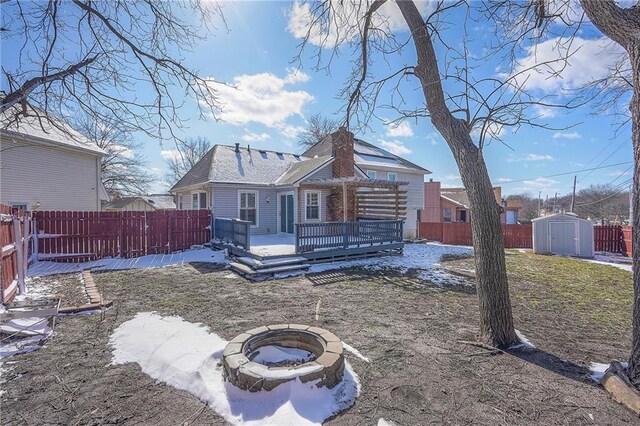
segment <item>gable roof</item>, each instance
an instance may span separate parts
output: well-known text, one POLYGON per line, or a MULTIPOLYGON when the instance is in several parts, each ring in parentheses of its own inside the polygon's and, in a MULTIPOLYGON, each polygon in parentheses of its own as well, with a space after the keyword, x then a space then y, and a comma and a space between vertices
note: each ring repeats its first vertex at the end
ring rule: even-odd
POLYGON ((21 137, 37 143, 60 146, 69 149, 77 150, 100 156, 108 155, 105 151, 89 140, 64 121, 35 107, 28 105, 34 112, 28 116, 17 115, 19 106, 14 106, 3 112, 0 116, 0 134, 4 137, 21 137))
POLYGON ((154 195, 127 196, 116 199, 104 205, 103 209, 120 209, 125 207, 129 204, 136 201, 142 201, 157 209, 175 209, 176 206, 172 195, 152 194, 154 195))
POLYGON ((292 184, 332 159, 328 157, 320 159, 311 159, 295 154, 244 147, 239 147, 236 153, 236 146, 216 145, 203 156, 170 190, 174 191, 180 188, 208 183, 228 183, 262 185, 280 184, 292 184))
POLYGON ((279 185, 294 184, 305 177, 319 169, 333 160, 333 157, 329 156, 323 156, 304 160, 293 164, 292 164, 288 170, 281 176, 278 179, 275 183, 279 185))
MULTIPOLYGON (((355 164, 361 168, 368 166, 374 167, 378 166, 383 167, 387 167, 417 171, 427 174, 432 172, 403 158, 381 148, 360 139, 354 138, 354 158, 355 164)), ((331 155, 333 150, 332 145, 331 135, 328 135, 317 143, 306 150, 303 155, 309 157, 331 155)))

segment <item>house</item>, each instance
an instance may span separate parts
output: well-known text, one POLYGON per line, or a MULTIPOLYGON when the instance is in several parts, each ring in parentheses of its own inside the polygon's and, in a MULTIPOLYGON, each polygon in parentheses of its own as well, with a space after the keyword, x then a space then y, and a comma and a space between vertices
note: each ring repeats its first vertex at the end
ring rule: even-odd
POLYGON ((423 206, 423 189, 424 177, 429 171, 402 158, 358 139, 343 128, 308 149, 302 155, 239 146, 216 145, 174 185, 170 192, 175 195, 178 209, 212 208, 214 218, 237 218, 251 222, 251 235, 295 234, 295 224, 319 224, 329 222, 349 222, 361 219, 404 219, 404 238, 416 238, 417 210, 423 206), (371 199, 377 197, 387 197, 379 202, 371 199))
MULTIPOLYGON (((424 207, 421 213, 420 222, 470 222, 470 213, 469 200, 465 188, 442 188, 440 182, 429 181, 424 183, 424 207)), ((521 202, 517 200, 506 200, 502 198, 501 187, 494 187, 494 194, 497 203, 502 206, 503 210, 501 217, 502 224, 518 224, 518 213, 522 206, 521 202)))
POLYGON ((103 211, 144 211, 167 210, 175 210, 176 206, 173 195, 167 194, 153 194, 151 195, 145 195, 121 197, 111 201, 103 205, 103 211))
POLYGON ((41 116, 31 115, 17 117, 16 110, 9 108, 0 118, 0 203, 28 210, 36 210, 99 211, 103 201, 108 201, 109 197, 101 181, 101 158, 107 153, 85 138, 66 123, 56 118, 44 119, 45 112, 33 109, 41 116))

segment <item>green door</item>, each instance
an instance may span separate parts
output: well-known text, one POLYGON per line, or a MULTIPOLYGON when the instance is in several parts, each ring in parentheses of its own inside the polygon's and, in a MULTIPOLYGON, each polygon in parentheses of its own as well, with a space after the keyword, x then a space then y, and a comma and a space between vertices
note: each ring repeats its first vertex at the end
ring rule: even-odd
POLYGON ((292 234, 294 233, 294 204, 293 195, 289 194, 281 194, 280 197, 280 232, 292 234))

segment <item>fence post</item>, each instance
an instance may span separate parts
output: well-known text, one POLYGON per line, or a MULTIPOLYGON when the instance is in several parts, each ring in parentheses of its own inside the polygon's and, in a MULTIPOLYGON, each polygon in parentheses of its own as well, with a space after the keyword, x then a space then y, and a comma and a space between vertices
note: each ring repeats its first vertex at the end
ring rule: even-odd
POLYGON ((349 223, 347 222, 343 222, 343 248, 346 249, 348 248, 348 227, 349 223))
POLYGON ((300 225, 299 223, 295 223, 294 225, 294 229, 295 235, 294 234, 295 240, 295 253, 298 254, 300 245, 299 244, 299 231, 300 225))
POLYGON ((123 226, 123 212, 116 212, 118 216, 119 220, 118 221, 118 236, 119 254, 120 258, 124 258, 124 247, 123 226))
POLYGON ((22 237, 22 233, 20 227, 20 222, 17 216, 15 215, 13 216, 14 236, 14 246, 16 254, 16 258, 18 277, 18 282, 19 294, 25 294, 24 277, 23 262, 22 258, 23 254, 23 247, 21 239, 22 237))

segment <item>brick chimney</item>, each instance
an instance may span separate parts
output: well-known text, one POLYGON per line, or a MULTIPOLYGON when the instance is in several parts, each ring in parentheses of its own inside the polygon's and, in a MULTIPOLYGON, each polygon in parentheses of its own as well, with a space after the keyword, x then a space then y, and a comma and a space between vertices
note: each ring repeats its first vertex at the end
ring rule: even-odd
POLYGON ((332 148, 334 157, 333 168, 333 178, 349 177, 353 177, 355 172, 354 153, 354 135, 345 128, 341 127, 335 132, 331 134, 332 148))

